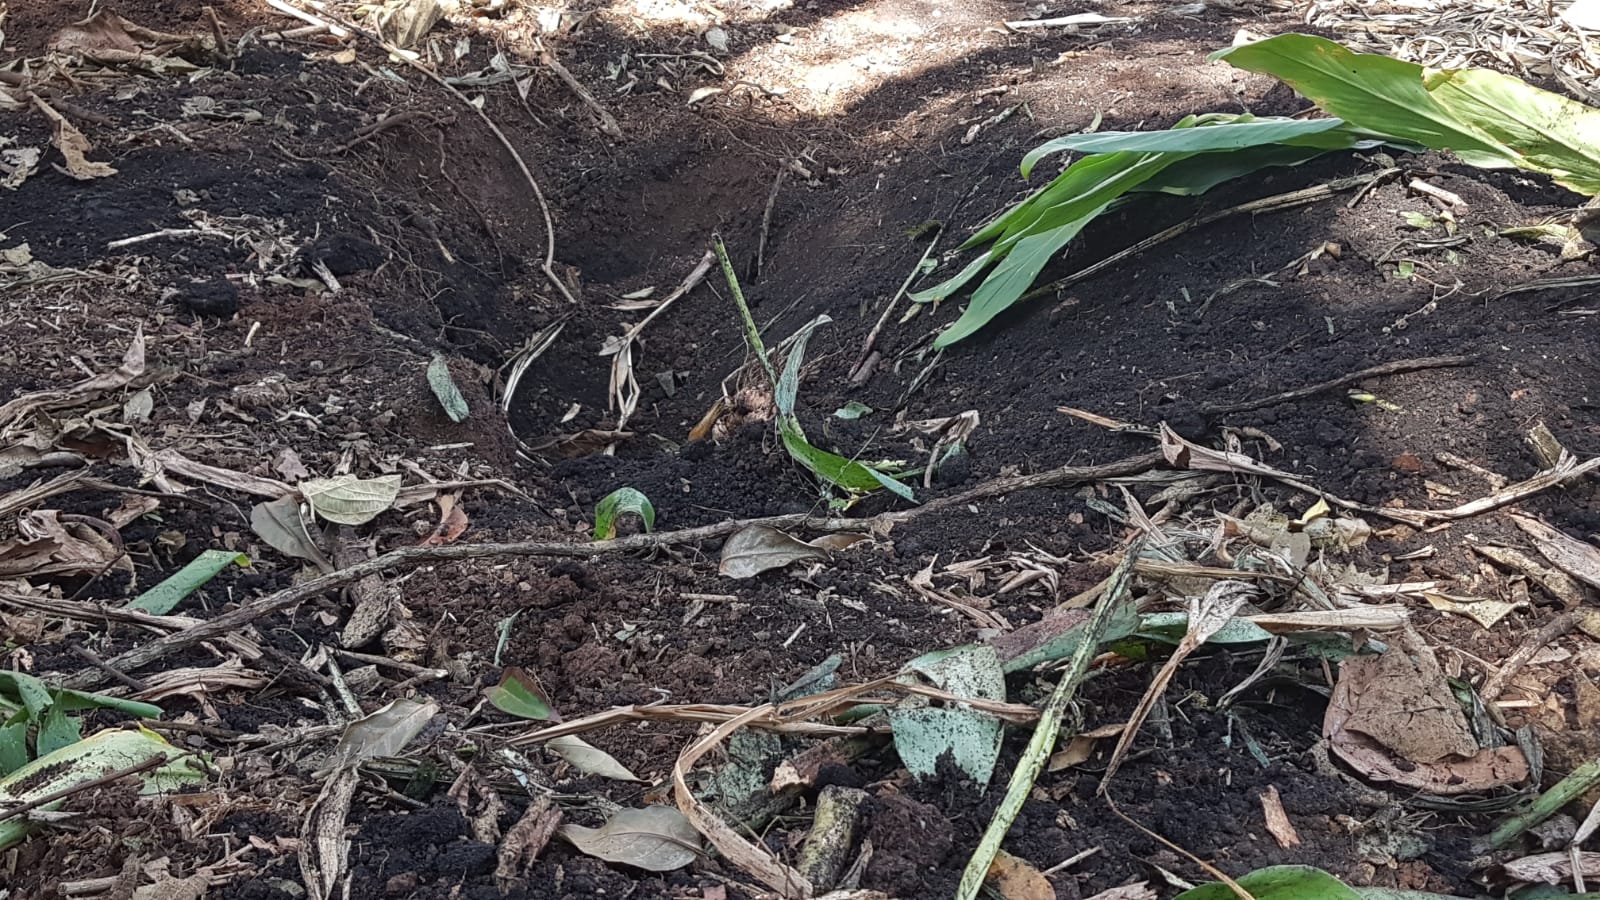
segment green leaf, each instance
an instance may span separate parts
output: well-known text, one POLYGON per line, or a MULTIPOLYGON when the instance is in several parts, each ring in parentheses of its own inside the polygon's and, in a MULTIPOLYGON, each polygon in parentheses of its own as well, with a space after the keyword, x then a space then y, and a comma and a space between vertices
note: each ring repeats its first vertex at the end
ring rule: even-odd
POLYGON ((795 333, 792 346, 788 354, 783 371, 779 377, 775 389, 775 405, 780 416, 791 416, 795 414, 801 370, 808 342, 812 335, 819 326, 830 323, 833 319, 823 313, 810 321, 795 333))
MULTIPOLYGON (((1175 163, 1133 190, 1140 193, 1165 193, 1180 196, 1192 196, 1202 194, 1223 183, 1268 168, 1297 166, 1337 149, 1348 149, 1278 145, 1267 145, 1225 153, 1203 153, 1175 163)), ((1351 142, 1349 150, 1379 145, 1376 141, 1351 142)))
POLYGON ((230 551, 212 549, 206 551, 173 575, 136 598, 127 605, 127 609, 143 611, 156 615, 166 615, 185 598, 208 582, 230 564, 248 567, 250 563, 247 556, 230 551))
POLYGON ((1549 175, 1559 184, 1586 195, 1600 194, 1600 110, 1548 91, 1539 89, 1513 77, 1485 69, 1427 70, 1423 78, 1426 89, 1443 107, 1513 150, 1518 166, 1549 175))
POLYGON ((858 401, 850 401, 833 413, 834 417, 843 420, 855 420, 870 414, 874 411, 872 407, 858 401))
POLYGON ((594 529, 594 540, 606 540, 616 537, 616 524, 618 517, 624 514, 636 514, 641 518, 646 532, 652 531, 655 523, 655 510, 646 495, 631 487, 622 487, 609 494, 598 503, 595 510, 594 529))
POLYGON ((435 354, 427 369, 427 378, 432 391, 451 420, 458 423, 468 419, 469 409, 467 402, 455 382, 449 368, 447 360, 443 354, 435 354))
POLYGON ((817 327, 832 321, 827 315, 820 315, 797 332, 775 390, 775 404, 779 414, 778 427, 782 443, 790 456, 820 479, 853 494, 865 493, 885 487, 910 502, 915 500, 911 488, 873 467, 817 448, 809 442, 795 414, 800 376, 807 343, 817 327))
MULTIPOLYGON (((146 730, 107 729, 45 755, 16 769, 0 780, 0 808, 26 803, 69 789, 114 771, 138 765, 162 754, 169 761, 158 768, 140 773, 143 794, 172 790, 206 779, 206 773, 196 757, 167 742, 153 732, 146 730)), ((0 823, 0 850, 24 838, 34 825, 20 818, 0 823)), ((40 807, 47 811, 59 808, 64 799, 40 807)))
MULTIPOLYGON (((1258 870, 1237 879, 1238 883, 1258 900, 1361 900, 1361 896, 1328 873, 1307 866, 1277 866, 1258 870)), ((1236 895, 1227 884, 1214 883, 1193 888, 1178 895, 1174 900, 1232 900, 1236 895)))
POLYGON ((27 744, 28 722, 25 715, 20 713, 0 726, 0 777, 7 775, 27 764, 29 757, 27 744))
POLYGON ((808 441, 797 419, 793 415, 779 418, 780 439, 790 456, 820 479, 850 493, 866 493, 882 487, 909 501, 915 500, 912 488, 894 478, 862 463, 817 448, 808 441))
POLYGON ((1342 127, 1344 123, 1338 119, 1305 120, 1282 118, 1257 118, 1243 114, 1232 121, 1199 127, 1177 128, 1162 131, 1108 132, 1069 135, 1049 141, 1026 154, 1021 167, 1023 176, 1028 177, 1037 161, 1050 154, 1066 150, 1088 153, 1130 152, 1180 152, 1197 153, 1217 151, 1233 151, 1268 144, 1280 144, 1294 139, 1318 134, 1342 127))
POLYGON ((555 713, 537 689, 535 680, 519 667, 513 666, 506 669, 499 684, 486 690, 486 697, 491 704, 502 711, 521 718, 542 721, 551 719, 555 713))
MULTIPOLYGON (((1141 616, 1136 636, 1172 644, 1180 642, 1188 630, 1188 615, 1184 612, 1147 613, 1141 616)), ((1272 634, 1247 619, 1233 618, 1208 638, 1207 643, 1226 644, 1264 643, 1272 638, 1272 634)))
POLYGON ((80 723, 79 718, 66 715, 59 705, 52 705, 46 712, 40 724, 36 740, 36 752, 40 757, 78 742, 81 738, 80 723))
POLYGON ((13 686, 13 691, 19 698, 27 714, 28 722, 38 722, 42 714, 52 704, 52 698, 49 690, 41 680, 29 674, 18 671, 0 670, 0 686, 9 680, 13 686))
POLYGON ((937 336, 934 342, 935 349, 943 349, 975 333, 1015 303, 1028 289, 1051 259, 1106 207, 1101 206, 1082 218, 1050 231, 1024 239, 973 294, 962 314, 952 325, 937 336))
POLYGON ((54 704, 67 712, 96 708, 104 708, 147 719, 159 719, 162 714, 161 708, 152 704, 121 698, 66 689, 54 692, 54 704))
POLYGON ((1362 128, 1412 141, 1433 149, 1450 149, 1475 166, 1502 166, 1514 164, 1516 154, 1440 104, 1423 83, 1423 66, 1376 54, 1359 54, 1331 40, 1303 34, 1285 34, 1250 44, 1224 49, 1210 56, 1245 70, 1269 75, 1282 80, 1326 112, 1362 128))

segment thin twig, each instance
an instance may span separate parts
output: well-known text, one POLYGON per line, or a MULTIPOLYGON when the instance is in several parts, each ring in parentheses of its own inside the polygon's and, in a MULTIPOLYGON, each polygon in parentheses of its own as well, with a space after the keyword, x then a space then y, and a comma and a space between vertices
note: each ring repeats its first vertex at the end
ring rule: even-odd
POLYGON ((1111 582, 1085 625, 1077 647, 1041 714, 1029 743, 1013 772, 1005 794, 962 875, 956 895, 957 900, 974 900, 982 888, 1000 846, 1013 822, 1032 792, 1038 776, 1058 739, 1066 710, 1084 678, 1115 611, 1123 602, 1132 584, 1135 564, 1146 542, 1142 534, 1131 542, 1111 577, 1111 582))
POLYGON ((898 290, 885 307, 879 318, 865 339, 849 377, 854 382, 860 375, 863 366, 873 351, 878 337, 889 319, 899 300, 907 291, 912 283, 923 271, 924 264, 937 247, 942 233, 942 227, 933 237, 919 259, 898 290))
MULTIPOLYGON (((181 649, 229 635, 269 614, 284 610, 364 577, 433 562, 510 557, 554 557, 591 558, 719 538, 754 524, 780 528, 801 527, 821 531, 881 531, 920 516, 934 514, 1020 490, 1075 484, 1137 474, 1161 464, 1159 453, 1148 453, 1096 466, 1065 466, 1039 474, 995 479, 961 493, 939 498, 922 505, 863 519, 835 517, 816 518, 804 513, 725 522, 677 531, 648 533, 589 543, 534 542, 459 544, 436 547, 405 547, 308 580, 249 602, 195 626, 140 644, 107 662, 125 672, 134 671, 181 649)), ((101 684, 108 678, 98 669, 80 670, 65 681, 69 687, 82 688, 101 684)))
POLYGON ((1486 705, 1495 703, 1510 681, 1532 658, 1537 652, 1572 630, 1577 625, 1580 610, 1574 609, 1562 613, 1528 636, 1518 648, 1502 662, 1499 668, 1485 680, 1479 692, 1481 699, 1486 705))
POLYGON ((579 98, 588 107, 596 114, 602 132, 617 140, 623 140, 625 135, 619 122, 570 71, 565 68, 548 48, 544 47, 542 41, 538 46, 541 63, 552 70, 579 98))
POLYGON ((1252 400, 1229 404, 1203 404, 1200 411, 1206 415, 1226 415, 1259 409, 1306 398, 1338 389, 1371 378, 1431 369, 1466 366, 1474 363, 1478 357, 1465 355, 1454 355, 1397 360, 1369 367, 1334 379, 1252 400))
POLYGON ((150 689, 149 684, 133 677, 110 665, 91 649, 75 644, 70 645, 70 650, 90 664, 126 686, 136 691, 146 691, 150 689))
POLYGON ((787 171, 786 166, 780 166, 771 186, 762 217, 757 246, 753 277, 759 279, 763 270, 765 254, 774 207, 787 171))
POLYGON ((110 784, 124 777, 136 774, 164 765, 169 761, 165 753, 154 756, 139 763, 112 771, 91 780, 75 783, 37 797, 32 800, 10 807, 0 812, 0 824, 69 797, 94 788, 110 784))
POLYGON ((1300 190, 1263 198, 1211 213, 1177 224, 1085 268, 1025 293, 1019 300, 1024 301, 1041 297, 1071 286, 1146 250, 1175 238, 1189 231, 1236 215, 1283 211, 1317 202, 1341 192, 1362 186, 1393 175, 1399 169, 1387 169, 1377 172, 1337 180, 1300 190))

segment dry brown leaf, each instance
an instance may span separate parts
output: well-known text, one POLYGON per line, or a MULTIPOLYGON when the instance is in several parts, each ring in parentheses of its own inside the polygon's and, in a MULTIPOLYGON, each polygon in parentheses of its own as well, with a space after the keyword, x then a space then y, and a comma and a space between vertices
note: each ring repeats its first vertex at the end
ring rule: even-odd
MULTIPOLYGON (((1519 881, 1531 883, 1554 884, 1568 883, 1572 880, 1574 865, 1574 855, 1564 851, 1531 855, 1505 863, 1503 868, 1506 875, 1519 881)), ((1576 856, 1579 869, 1586 881, 1600 878, 1600 852, 1579 852, 1576 856)))
POLYGON ((85 155, 93 148, 88 139, 63 116, 36 94, 31 94, 36 106, 52 121, 53 127, 52 141, 63 157, 67 174, 78 180, 90 180, 117 174, 117 169, 106 163, 89 161, 85 155))
POLYGON ((1028 862, 1001 849, 997 851, 988 871, 986 882, 1006 900, 1056 900, 1055 888, 1039 870, 1028 862))
POLYGON ((554 435, 529 448, 536 452, 548 452, 564 458, 574 458, 592 455, 633 436, 634 432, 597 429, 587 429, 576 433, 554 435))
POLYGON ((141 329, 136 332, 117 369, 82 380, 65 389, 37 391, 16 398, 0 406, 0 435, 4 435, 7 430, 24 416, 36 411, 62 409, 80 404, 106 393, 126 386, 145 373, 146 364, 145 359, 146 343, 141 329))
POLYGON ((502 895, 525 882, 526 874, 562 823, 563 814, 546 796, 538 796, 530 803, 520 819, 507 833, 497 852, 497 863, 494 876, 502 895))
POLYGON ((469 526, 469 519, 460 506, 455 495, 444 495, 440 497, 441 515, 440 521, 431 533, 421 542, 419 546, 441 546, 452 543, 461 537, 469 526))
POLYGON ((1097 741, 1093 738, 1082 735, 1077 735, 1072 738, 1067 747, 1054 753, 1049 759, 1047 768, 1049 772, 1056 772, 1079 765, 1087 761, 1092 757, 1097 741))
POLYGON ((1286 850, 1299 845, 1301 841, 1282 804, 1279 792, 1275 785, 1269 785, 1266 791, 1259 795, 1262 804, 1266 829, 1274 838, 1282 849, 1286 850))
POLYGON ((0 576, 44 577, 54 575, 92 575, 100 572, 121 557, 122 553, 94 528, 77 522, 61 522, 61 512, 54 510, 37 510, 19 516, 17 523, 17 536, 0 544, 0 576))
POLYGON ((1345 658, 1325 714, 1323 733, 1333 753, 1367 778, 1434 794, 1455 794, 1480 792, 1526 781, 1529 767, 1521 751, 1514 747, 1480 749, 1431 652, 1421 647, 1414 658, 1397 645, 1380 655, 1345 658))
POLYGON ((1553 564, 1573 577, 1594 587, 1600 588, 1600 550, 1584 542, 1568 536, 1535 517, 1513 512, 1510 517, 1534 542, 1540 553, 1553 564))

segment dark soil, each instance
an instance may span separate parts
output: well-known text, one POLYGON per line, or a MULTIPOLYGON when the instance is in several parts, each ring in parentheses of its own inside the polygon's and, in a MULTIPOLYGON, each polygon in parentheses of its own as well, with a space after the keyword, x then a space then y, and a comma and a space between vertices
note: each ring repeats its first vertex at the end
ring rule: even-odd
MULTIPOLYGON (((880 0, 717 6, 731 36, 723 76, 696 62, 705 26, 631 15, 625 3, 590 3, 585 27, 550 44, 618 117, 627 139, 609 140, 564 85, 535 64, 525 102, 511 83, 470 89, 535 171, 556 225, 555 270, 580 300, 569 305, 544 277, 545 215, 505 150, 472 113, 431 82, 363 47, 359 65, 335 62, 336 41, 258 42, 203 80, 124 76, 71 91, 80 126, 118 175, 81 183, 47 167, 0 198, 6 248, 26 241, 37 260, 87 273, 54 290, 0 293, 0 401, 114 368, 136 327, 148 338, 156 408, 139 435, 208 464, 287 481, 286 451, 316 477, 340 471, 510 483, 466 491, 467 540, 584 539, 597 501, 624 484, 647 493, 665 530, 822 508, 818 489, 757 422, 717 443, 687 439, 746 354, 733 303, 714 276, 650 325, 633 357, 645 397, 614 454, 563 459, 526 449, 553 435, 614 426, 602 343, 645 313, 613 308, 624 293, 679 284, 717 231, 733 250, 756 318, 774 343, 822 313, 833 319, 811 340, 799 411, 815 441, 848 457, 922 459, 927 453, 893 423, 980 411, 968 467, 917 493, 925 501, 991 478, 1143 454, 1152 444, 1059 413, 1068 406, 1210 442, 1231 432, 1254 457, 1365 504, 1445 505, 1485 494, 1481 478, 1438 461, 1444 450, 1517 480, 1538 470, 1521 436, 1541 420, 1581 459, 1600 453, 1593 299, 1583 291, 1498 295, 1532 279, 1594 270, 1496 234, 1582 201, 1528 177, 1473 171, 1439 155, 1400 159, 1404 172, 1363 195, 1204 227, 1009 315, 944 355, 924 382, 928 337, 957 314, 958 300, 884 329, 876 373, 860 387, 848 379, 866 334, 927 247, 919 223, 944 223, 943 251, 1026 188, 1014 168, 1025 149, 1104 115, 1103 129, 1163 127, 1194 111, 1294 112, 1301 104, 1283 88, 1203 61, 1238 30, 1289 31, 1291 16, 1210 11, 1125 32, 1004 34, 992 28, 1026 4, 880 0), (1389 361, 1467 353, 1473 364, 1376 379, 1362 386, 1387 404, 1351 402, 1342 391, 1226 417, 1206 411, 1389 361), (1460 196, 1459 245, 1430 249, 1402 215, 1437 211, 1406 185, 1417 176, 1460 196), (502 416, 503 364, 534 332, 565 322, 502 416), (444 354, 472 415, 450 422, 424 374, 444 354), (197 212, 253 238, 161 237, 109 252, 108 242, 194 225, 197 212), (194 97, 258 118, 186 117, 194 97), (399 110, 420 116, 350 146, 366 127, 399 110), (1028 108, 964 143, 968 128, 1017 102, 1028 108), (305 288, 319 263, 341 286, 336 293, 305 288), (850 400, 876 411, 852 422, 831 415, 850 400), (812 178, 789 171, 766 209, 778 171, 799 158, 812 178), (727 91, 690 105, 691 91, 710 85, 727 91), (1332 242, 1338 255, 1295 261, 1332 242)), ((507 721, 480 700, 511 664, 536 674, 552 705, 569 719, 632 703, 761 703, 835 653, 846 684, 890 674, 919 653, 972 640, 973 624, 907 589, 906 578, 933 564, 1037 552, 1070 559, 1056 585, 980 598, 1016 627, 1100 580, 1125 530, 1096 510, 1106 487, 1020 493, 914 523, 835 555, 827 565, 736 582, 716 576, 717 542, 598 562, 512 560, 427 566, 397 580, 413 637, 359 648, 450 674, 404 692, 437 699, 458 731, 507 721)), ((1215 707, 1259 659, 1217 651, 1186 664, 1111 792, 1126 820, 1097 795, 1107 753, 1042 779, 1005 847, 1042 869, 1096 846, 1100 850, 1054 878, 1060 898, 1082 898, 1131 881, 1206 876, 1129 819, 1234 875, 1286 861, 1319 866, 1359 884, 1469 893, 1476 889, 1468 845, 1495 817, 1422 812, 1317 767, 1323 695, 1277 683, 1215 707), (1303 842, 1285 851, 1263 829, 1261 794, 1275 786, 1303 842), (1403 852, 1379 851, 1390 832, 1426 838, 1403 852)), ((310 653, 336 644, 348 601, 329 596, 257 624, 268 686, 164 701, 167 718, 225 730, 181 739, 229 761, 200 802, 165 820, 112 793, 75 804, 100 830, 35 836, 18 850, 16 896, 55 897, 59 881, 113 875, 151 839, 184 875, 250 843, 249 871, 207 895, 232 899, 301 897, 297 844, 330 735, 295 742, 285 730, 327 725, 334 700, 310 653), (220 737, 230 731, 282 744, 270 761, 220 737)), ((463 761, 436 733, 407 750, 442 767, 435 788, 407 804, 378 790, 360 792, 351 822, 351 897, 496 898, 495 852, 445 793, 463 761)), ((1027 739, 1013 731, 986 793, 955 777, 919 785, 880 747, 834 774, 872 792, 868 834, 876 851, 861 884, 903 898, 949 896, 1027 739)), ((215 485, 123 530, 137 578, 97 580, 88 596, 116 606, 213 546, 248 552, 253 568, 225 572, 174 611, 200 618, 292 582, 301 567, 255 537, 247 495, 215 485)), ((716 858, 664 875, 608 865, 555 842, 507 897, 756 897, 750 877, 716 858)), ((1108 217, 1045 276, 1066 274, 1195 214, 1380 168, 1389 161, 1348 155, 1250 179, 1197 200, 1147 197, 1108 217)), ((585 736, 648 782, 636 786, 583 778, 549 753, 530 753, 548 787, 626 805, 670 801, 669 771, 691 728, 628 725, 585 736)), ((1373 539, 1366 562, 1397 580, 1467 578, 1478 569, 1468 540, 1517 536, 1507 520, 1489 516, 1438 534, 1396 527, 1373 539), (1432 557, 1392 561, 1431 544, 1432 557)), ((1480 677, 1558 610, 1521 609, 1493 631, 1423 608, 1413 620, 1466 677, 1480 677)), ((60 676, 81 667, 74 643, 108 658, 147 637, 130 627, 51 620, 17 665, 60 676)), ((446 76, 483 70, 498 46, 517 64, 529 63, 534 22, 522 13, 437 28, 443 53, 470 35, 470 55, 443 65, 446 76)), ((7 55, 35 55, 89 4, 20 2, 7 21, 7 55)), ((1088 727, 1124 721, 1149 680, 1137 665, 1090 680, 1082 705, 1088 727)), ((1600 530, 1600 502, 1589 482, 1523 504, 1579 538, 1600 530)), ((425 503, 387 514, 359 531, 381 550, 415 544, 439 519, 425 503)), ((180 32, 207 28, 190 5, 142 0, 118 10, 141 25, 180 32)), ((215 4, 229 35, 293 27, 254 3, 215 4)), ((1243 483, 1213 500, 1224 511, 1248 495, 1300 513, 1308 496, 1243 483)), ((788 860, 805 832, 808 799, 763 835, 788 860)), ((1586 675, 1571 664, 1528 670, 1518 700, 1586 675)), ((82 492, 51 501, 66 511, 109 516, 125 495, 82 492)), ((5 136, 43 147, 49 123, 18 113, 5 136)), ((93 453, 124 487, 141 481, 102 440, 93 453)), ((1589 751, 1554 730, 1552 772, 1589 751)), ((1533 702, 1507 710, 1507 725, 1550 724, 1533 702)), ((1013 678, 1013 699, 1038 700, 1049 683, 1013 678)), ((392 679, 360 697, 368 712, 395 697, 392 679)), ((1320 661, 1295 660, 1296 678, 1323 685, 1320 661)), ((31 470, 0 480, 0 497, 37 479, 31 470)), ((162 665, 216 665, 209 648, 162 665)), ((889 508, 872 497, 851 515, 889 508)))

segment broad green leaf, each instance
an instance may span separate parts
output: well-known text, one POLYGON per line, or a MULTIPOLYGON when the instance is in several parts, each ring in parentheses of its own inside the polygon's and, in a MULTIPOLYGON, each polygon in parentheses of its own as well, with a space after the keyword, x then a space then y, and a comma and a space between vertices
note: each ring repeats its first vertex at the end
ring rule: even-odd
POLYGON ((581 852, 603 860, 655 872, 673 871, 693 863, 700 852, 700 835, 686 817, 675 808, 664 806, 652 806, 639 809, 623 809, 598 829, 572 824, 562 825, 557 833, 581 852))
POLYGON ((1473 165, 1488 167, 1514 165, 1518 154, 1444 106, 1425 88, 1423 66, 1381 55, 1357 53, 1331 40, 1303 34, 1285 34, 1250 44, 1224 49, 1211 55, 1211 60, 1223 60, 1238 68, 1279 78, 1326 112, 1358 127, 1412 141, 1433 149, 1450 149, 1473 165))
POLYGON ((391 507, 399 492, 402 480, 400 475, 389 475, 371 479, 362 479, 349 474, 325 479, 310 479, 300 482, 299 489, 317 515, 330 522, 353 526, 366 523, 391 507))
POLYGON ((1258 118, 1239 116, 1235 121, 1204 126, 1156 131, 1112 132, 1067 135, 1045 143, 1025 155, 1021 167, 1023 176, 1028 177, 1037 161, 1052 153, 1068 150, 1087 153, 1132 152, 1190 152, 1234 151, 1262 145, 1284 143, 1291 140, 1340 128, 1344 123, 1338 119, 1305 120, 1282 118, 1258 118))
POLYGON ((652 531, 655 523, 655 511, 649 499, 641 492, 631 487, 624 487, 610 493, 598 503, 595 510, 594 529, 594 540, 604 540, 616 537, 616 521, 623 514, 636 514, 641 518, 646 532, 652 531))
POLYGON ((208 582, 230 564, 248 567, 250 563, 247 556, 230 551, 212 549, 206 551, 174 574, 130 602, 126 608, 158 615, 166 615, 185 598, 208 582))
MULTIPOLYGON (((1032 669, 1042 664, 1068 658, 1074 654, 1082 640, 1088 620, 1084 619, 1061 632, 1052 636, 1042 636, 1036 645, 1021 649, 1012 656, 1003 660, 1003 669, 1008 674, 1032 669)), ((1133 634, 1139 625, 1140 619, 1132 604, 1120 604, 1112 610, 1101 640, 1101 644, 1109 644, 1133 634)))
POLYGON ((914 495, 910 487, 888 475, 864 464, 820 449, 809 443, 796 417, 784 416, 779 419, 780 437, 789 455, 819 478, 850 493, 865 493, 883 487, 909 501, 914 501, 914 495))
POLYGON ((943 349, 973 334, 1017 302, 1033 283, 1050 260, 1104 209, 1103 205, 1084 217, 1050 231, 1024 239, 989 276, 975 292, 960 316, 951 326, 936 337, 933 347, 943 349))
POLYGON ((885 488, 908 500, 914 500, 914 495, 908 486, 868 465, 817 448, 809 442, 795 414, 801 369, 808 341, 817 327, 832 321, 827 315, 820 315, 797 332, 775 389, 775 404, 779 414, 778 425, 781 440, 790 456, 822 480, 854 495, 885 488))
POLYGON ((513 666, 506 669, 499 684, 486 690, 486 697, 491 704, 502 711, 521 718, 542 721, 551 719, 554 714, 547 701, 540 694, 532 677, 519 667, 513 666))
POLYGON ((29 721, 36 722, 52 702, 50 691, 40 679, 24 672, 9 670, 0 670, 0 687, 4 686, 8 680, 13 688, 10 692, 18 696, 26 712, 29 721))
MULTIPOLYGON (((933 303, 940 302, 952 295, 979 274, 995 260, 996 254, 992 249, 975 258, 954 276, 934 286, 908 295, 912 301, 920 303, 933 303)), ((967 243, 972 244, 976 236, 967 243)))
POLYGON ((468 404, 455 382, 450 371, 447 360, 443 354, 436 354, 432 359, 427 369, 427 378, 432 391, 451 420, 458 423, 467 419, 469 415, 468 404))
POLYGON ((833 413, 834 417, 843 420, 855 420, 874 412, 873 408, 859 401, 849 401, 833 413))
POLYGON ((27 744, 28 722, 24 714, 20 713, 0 725, 0 777, 7 775, 27 764, 29 757, 27 744))
POLYGON ((1538 89, 1514 77, 1484 69, 1428 70, 1422 78, 1428 92, 1447 110, 1516 152, 1515 161, 1523 168, 1550 175, 1557 183, 1589 196, 1600 194, 1600 110, 1548 91, 1538 89))
POLYGON ((40 756, 44 756, 75 743, 81 739, 80 722, 78 718, 66 715, 59 705, 52 705, 46 712, 41 721, 36 739, 36 753, 40 756))
POLYGON ((1337 149, 1357 149, 1378 145, 1376 141, 1351 142, 1348 148, 1330 148, 1281 145, 1268 145, 1224 153, 1203 153, 1175 163, 1133 190, 1140 193, 1158 192, 1181 196, 1193 196, 1202 194, 1223 183, 1268 168, 1297 166, 1337 149))
MULTIPOLYGON (((1362 900, 1360 895, 1333 876, 1318 869, 1304 866, 1277 866, 1258 870, 1238 878, 1237 882, 1258 900, 1362 900)), ((1181 893, 1173 900, 1232 900, 1236 895, 1227 884, 1214 883, 1200 886, 1181 893)))
MULTIPOLYGON (((139 776, 143 783, 142 794, 168 791, 203 780, 207 776, 196 757, 170 744, 153 732, 146 730, 107 729, 43 756, 13 771, 0 781, 0 809, 34 800, 119 770, 144 763, 159 755, 165 755, 168 762, 139 776)), ((24 838, 33 826, 25 820, 13 819, 0 824, 0 850, 24 838)), ((46 811, 58 808, 64 800, 42 806, 46 811)))

